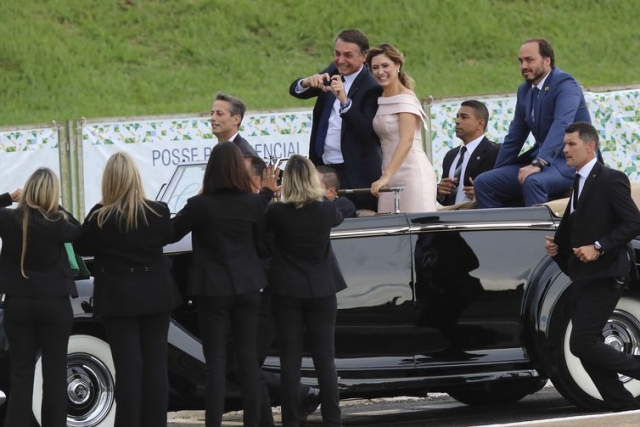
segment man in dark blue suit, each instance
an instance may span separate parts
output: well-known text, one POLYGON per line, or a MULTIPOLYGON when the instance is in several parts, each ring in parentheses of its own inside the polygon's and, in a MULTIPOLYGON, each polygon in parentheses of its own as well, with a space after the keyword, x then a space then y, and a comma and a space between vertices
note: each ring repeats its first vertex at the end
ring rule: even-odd
POLYGON ((581 87, 573 77, 555 66, 553 48, 546 39, 531 39, 524 42, 519 53, 520 70, 525 80, 518 89, 515 114, 501 148, 494 169, 478 176, 474 184, 478 207, 483 208, 501 207, 504 201, 523 198, 525 206, 547 202, 550 197, 562 195, 570 189, 576 168, 568 166, 562 149, 565 129, 573 122, 581 121, 591 123, 590 117, 581 87), (520 152, 530 132, 535 137, 535 144, 531 149, 522 154, 520 152))
MULTIPOLYGON (((371 74, 365 64, 366 55, 369 49, 368 39, 360 30, 342 30, 336 37, 334 43, 334 63, 318 73, 308 77, 295 79, 290 87, 290 95, 300 99, 317 98, 313 111, 313 119, 310 142, 309 159, 317 166, 328 166, 335 170, 344 188, 369 188, 381 175, 382 154, 379 139, 373 129, 372 122, 378 107, 377 101, 382 92, 382 88, 371 74)), ((377 210, 377 198, 370 194, 354 195, 352 199, 357 208, 377 210)))

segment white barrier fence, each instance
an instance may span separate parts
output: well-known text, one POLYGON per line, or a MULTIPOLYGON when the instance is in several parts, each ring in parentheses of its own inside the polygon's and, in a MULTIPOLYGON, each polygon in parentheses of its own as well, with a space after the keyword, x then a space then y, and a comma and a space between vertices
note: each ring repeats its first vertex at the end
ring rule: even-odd
MULTIPOLYGON (((172 174, 176 165, 183 162, 206 161, 216 140, 211 133, 208 116, 194 117, 172 117, 78 121, 68 123, 62 130, 55 125, 22 129, 0 130, 0 161, 5 171, 2 191, 10 191, 22 185, 30 173, 38 166, 50 167, 72 182, 64 185, 63 201, 77 215, 81 216, 100 199, 100 183, 102 171, 108 157, 116 151, 126 151, 135 158, 140 168, 148 198, 153 198, 172 174)), ((637 162, 640 151, 640 88, 613 92, 585 92, 593 122, 601 134, 603 159, 610 166, 626 172, 631 180, 640 180, 640 167, 637 162)), ((240 132, 262 157, 286 157, 296 153, 307 154, 311 127, 311 110, 265 113, 251 113, 246 115, 240 132)), ((435 168, 440 173, 443 157, 446 152, 460 143, 455 136, 455 116, 462 99, 440 100, 427 105, 431 119, 430 144, 427 148, 435 168)), ((487 137, 500 143, 506 134, 515 107, 515 96, 477 98, 487 104, 490 114, 487 137)))

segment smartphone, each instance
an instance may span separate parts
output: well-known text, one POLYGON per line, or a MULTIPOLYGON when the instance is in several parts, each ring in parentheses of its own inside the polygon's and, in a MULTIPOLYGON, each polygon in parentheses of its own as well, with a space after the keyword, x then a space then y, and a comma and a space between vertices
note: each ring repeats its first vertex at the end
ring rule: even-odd
MULTIPOLYGON (((329 79, 323 81, 324 86, 330 86, 332 81, 333 80, 329 79)), ((340 78, 343 83, 345 82, 345 80, 344 76, 340 75, 340 78)))

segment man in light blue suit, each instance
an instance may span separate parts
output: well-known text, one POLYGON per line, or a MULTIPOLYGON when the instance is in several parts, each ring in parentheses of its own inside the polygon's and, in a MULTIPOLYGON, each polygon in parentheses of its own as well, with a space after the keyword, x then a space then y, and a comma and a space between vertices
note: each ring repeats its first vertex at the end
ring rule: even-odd
POLYGON ((581 87, 571 75, 555 67, 553 49, 549 41, 542 39, 529 39, 521 46, 519 54, 520 70, 525 80, 518 89, 515 114, 500 150, 494 169, 479 175, 474 183, 477 204, 479 208, 503 207, 503 202, 524 199, 525 207, 546 202, 551 197, 562 195, 572 186, 575 169, 567 166, 563 150, 563 142, 565 130, 569 124, 579 121, 591 123, 589 114, 581 87), (535 144, 529 151, 519 154, 530 132, 535 137, 535 144))

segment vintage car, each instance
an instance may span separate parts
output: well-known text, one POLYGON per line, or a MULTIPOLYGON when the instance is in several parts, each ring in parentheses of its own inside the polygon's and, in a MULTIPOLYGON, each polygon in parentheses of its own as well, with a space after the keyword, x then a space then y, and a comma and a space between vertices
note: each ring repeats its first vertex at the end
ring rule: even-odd
MULTIPOLYGON (((472 405, 514 402, 542 388, 548 378, 571 403, 594 411, 602 406, 602 399, 580 363, 569 351, 568 338, 571 328, 566 295, 571 283, 544 251, 545 236, 554 234, 567 199, 536 207, 477 210, 445 210, 415 214, 390 214, 348 219, 332 231, 332 244, 349 287, 338 294, 339 307, 336 331, 336 361, 342 398, 419 395, 429 392, 445 392, 461 402, 472 405)), ((114 369, 103 327, 92 315, 92 281, 88 278, 77 282, 81 297, 74 299, 75 325, 69 345, 68 368, 68 425, 76 427, 112 427, 114 415, 114 369)), ((205 368, 194 302, 184 295, 184 305, 174 312, 169 332, 170 406, 172 410, 203 408, 205 368)), ((640 352, 640 283, 632 283, 603 331, 605 342, 620 351, 632 354, 640 352)), ((166 201, 174 213, 200 188, 205 164, 179 164, 170 182, 160 190, 159 199, 166 201)), ((165 248, 177 282, 184 293, 191 255, 191 241, 190 236, 165 248)), ((303 359, 303 381, 314 384, 315 374, 310 357, 303 359)), ((277 339, 264 369, 279 371, 277 339)), ((640 396, 640 382, 623 377, 626 386, 635 396, 640 396)), ((228 409, 238 408, 238 392, 232 388, 228 391, 228 409)), ((640 241, 633 241, 634 247, 640 251, 640 241)), ((34 397, 34 408, 39 404, 39 395, 34 397)))

